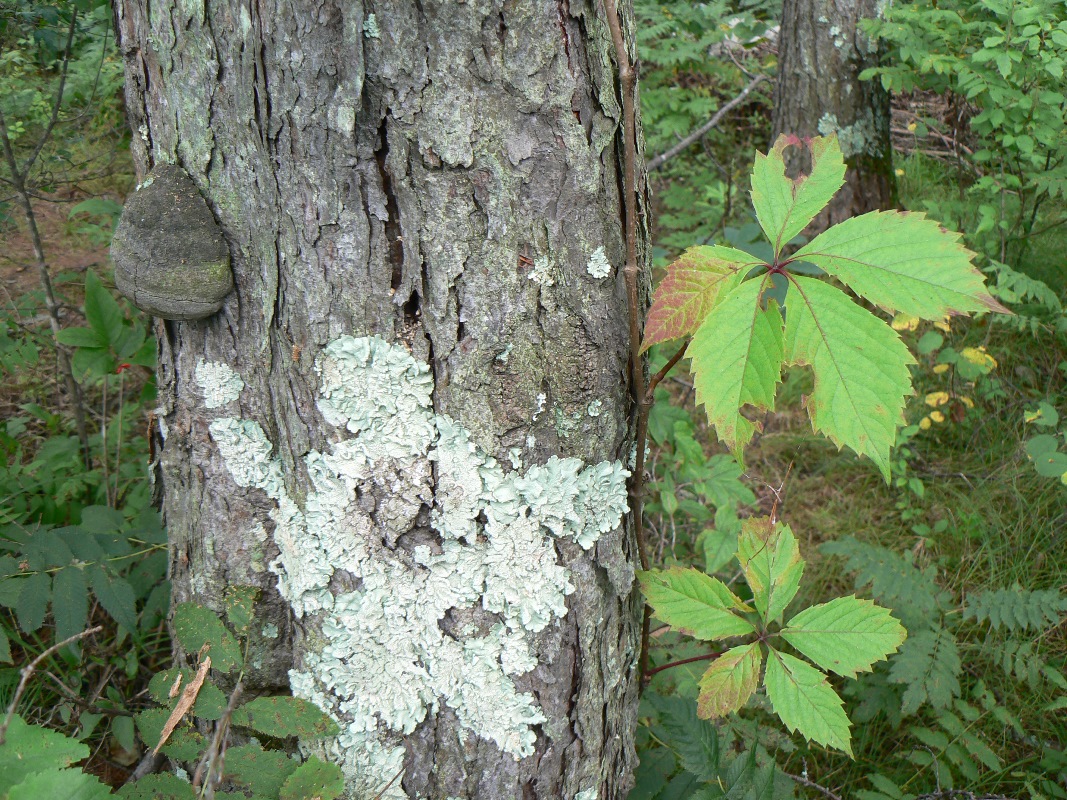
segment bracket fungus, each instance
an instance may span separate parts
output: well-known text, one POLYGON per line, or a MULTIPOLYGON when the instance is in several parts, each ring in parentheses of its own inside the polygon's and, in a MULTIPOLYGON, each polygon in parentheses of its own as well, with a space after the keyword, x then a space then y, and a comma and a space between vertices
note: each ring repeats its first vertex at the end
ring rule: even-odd
POLYGON ((126 202, 111 245, 117 289, 140 309, 155 316, 171 320, 199 320, 216 313, 234 286, 229 251, 221 229, 202 195, 186 171, 176 165, 157 165, 126 202))

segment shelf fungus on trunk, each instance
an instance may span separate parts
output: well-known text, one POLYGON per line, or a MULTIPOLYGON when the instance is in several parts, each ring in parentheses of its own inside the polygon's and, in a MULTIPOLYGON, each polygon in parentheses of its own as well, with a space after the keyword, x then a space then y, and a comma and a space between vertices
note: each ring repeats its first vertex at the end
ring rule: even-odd
POLYGON ((140 309, 155 316, 171 320, 198 320, 215 314, 234 287, 229 250, 220 227, 203 197, 186 171, 176 165, 156 165, 126 202, 111 245, 117 289, 140 309))

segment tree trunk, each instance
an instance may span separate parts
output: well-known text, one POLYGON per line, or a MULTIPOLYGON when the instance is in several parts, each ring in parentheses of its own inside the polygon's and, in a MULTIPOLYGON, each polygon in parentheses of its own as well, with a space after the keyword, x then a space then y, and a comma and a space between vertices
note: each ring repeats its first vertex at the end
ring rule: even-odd
POLYGON ((600 4, 589 0, 374 0, 316 3, 115 0, 135 160, 141 175, 154 164, 177 163, 189 173, 219 222, 229 245, 236 287, 219 313, 199 322, 159 322, 159 386, 165 514, 171 538, 174 599, 221 609, 227 586, 254 585, 263 589, 250 649, 251 687, 309 697, 336 717, 343 730, 338 740, 301 745, 341 763, 352 798, 373 798, 397 775, 384 798, 612 799, 625 797, 634 763, 638 602, 633 587, 635 551, 626 517, 625 465, 630 457, 627 314, 622 272, 620 103, 611 40, 600 4))
MULTIPOLYGON (((783 133, 808 137, 836 133, 847 163, 846 183, 827 208, 809 226, 809 232, 817 232, 850 217, 873 210, 894 208, 897 202, 890 136, 890 98, 878 80, 859 81, 859 73, 878 64, 877 46, 857 27, 860 19, 876 17, 884 0, 784 0, 779 41, 779 63, 772 124, 774 138, 783 133)), ((809 168, 799 147, 786 151, 787 169, 792 178, 809 168)))

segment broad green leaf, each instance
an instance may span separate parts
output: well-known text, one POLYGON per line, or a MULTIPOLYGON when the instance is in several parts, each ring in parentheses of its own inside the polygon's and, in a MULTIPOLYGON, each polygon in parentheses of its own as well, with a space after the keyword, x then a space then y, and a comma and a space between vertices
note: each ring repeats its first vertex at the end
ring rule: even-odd
POLYGON ((823 232, 793 255, 794 259, 812 263, 838 278, 859 295, 884 309, 937 321, 952 313, 982 311, 1011 312, 985 291, 983 276, 971 264, 974 254, 960 243, 961 234, 948 231, 921 212, 874 211, 842 222, 823 232))
MULTIPOLYGON (((152 698, 162 705, 173 708, 182 691, 194 677, 195 671, 185 668, 174 667, 156 673, 150 681, 148 688, 152 698), (177 684, 177 693, 173 698, 169 694, 177 684)), ((199 689, 192 710, 193 716, 212 721, 220 719, 225 711, 228 703, 226 695, 217 687, 209 681, 205 681, 199 689)))
POLYGON ((261 593, 258 587, 246 585, 235 585, 227 588, 224 600, 228 620, 230 624, 239 635, 247 635, 254 616, 255 604, 261 593))
POLYGON ((901 624, 891 616, 889 610, 870 601, 847 596, 805 609, 791 619, 780 633, 789 643, 821 668, 840 675, 854 678, 858 672, 869 671, 875 661, 885 660, 889 654, 897 649, 906 637, 906 632, 901 624))
POLYGON ((770 301, 765 309, 760 305, 759 299, 766 277, 745 282, 720 300, 701 326, 688 347, 686 355, 691 359, 697 402, 703 404, 718 436, 741 462, 741 451, 751 438, 756 426, 740 413, 747 404, 759 409, 773 410, 776 388, 781 376, 783 353, 783 322, 777 303, 770 301))
POLYGON ((783 134, 779 136, 766 156, 757 151, 752 176, 752 200, 760 225, 772 243, 775 257, 779 256, 784 246, 805 228, 828 203, 844 182, 845 165, 836 136, 814 138, 807 141, 783 134), (793 181, 785 175, 784 151, 790 146, 807 147, 811 157, 811 171, 793 181))
POLYGON ((126 800, 194 800, 197 796, 190 783, 170 773, 149 775, 133 783, 127 783, 118 792, 118 796, 126 800))
POLYGON ((32 775, 13 787, 6 796, 7 800, 93 800, 105 800, 111 796, 111 788, 102 783, 96 776, 84 772, 80 769, 66 769, 58 770, 53 769, 32 775))
POLYGON ((778 620, 788 604, 796 594, 804 567, 796 540, 788 525, 774 523, 768 517, 744 519, 738 542, 738 560, 753 595, 753 602, 757 610, 766 622, 778 620))
POLYGON ((107 344, 113 344, 118 340, 122 332, 123 322, 123 315, 121 309, 108 289, 102 284, 93 271, 89 270, 86 275, 84 307, 86 318, 92 330, 107 344))
POLYGON ((89 328, 79 327, 71 327, 59 331, 56 335, 56 340, 61 343, 69 346, 82 347, 99 348, 106 347, 107 343, 93 330, 89 328))
POLYGON ((247 744, 227 749, 225 764, 225 779, 244 786, 261 795, 275 798, 288 777, 298 768, 299 762, 289 757, 281 751, 267 750, 256 744, 247 744))
POLYGON ((837 748, 852 756, 849 727, 850 723, 842 708, 842 700, 830 686, 824 674, 802 661, 785 653, 771 650, 768 657, 765 678, 767 694, 773 709, 790 731, 799 731, 805 738, 823 745, 837 748))
POLYGON ((237 708, 232 715, 232 724, 251 729, 269 736, 281 738, 296 736, 303 738, 314 738, 336 735, 339 729, 336 723, 313 703, 299 698, 287 696, 257 698, 237 708))
POLYGON ((807 399, 807 408, 814 429, 825 434, 839 446, 845 445, 874 461, 889 482, 889 456, 898 428, 903 422, 904 399, 912 390, 908 365, 916 362, 895 331, 868 311, 855 303, 842 291, 826 283, 794 275, 789 296, 785 342, 785 360, 790 363, 808 365, 813 369, 815 381, 813 395, 807 399))
POLYGON ((692 568, 673 567, 667 570, 653 570, 637 573, 641 588, 657 617, 677 630, 703 640, 715 640, 756 632, 751 624, 735 614, 731 610, 750 611, 722 582, 692 568))
POLYGON ((208 747, 209 741, 197 731, 185 726, 179 726, 169 737, 165 745, 160 748, 160 752, 168 757, 180 762, 192 762, 197 760, 208 747))
POLYGON ((46 572, 39 572, 20 580, 21 588, 15 607, 16 616, 23 631, 27 633, 33 633, 43 625, 49 600, 51 599, 52 587, 51 577, 46 572))
POLYGON ((99 565, 89 568, 89 579, 90 585, 98 601, 113 619, 135 637, 138 633, 135 596, 132 587, 124 578, 113 575, 99 565))
POLYGON ((85 630, 88 613, 88 593, 84 571, 76 566, 70 566, 55 572, 53 580, 52 612, 55 623, 55 640, 62 641, 85 630))
POLYGON ((722 530, 718 528, 703 531, 699 539, 699 546, 703 549, 705 557, 705 571, 709 574, 715 573, 722 569, 734 559, 737 549, 737 535, 735 531, 722 530))
POLYGON ((0 663, 13 663, 8 635, 4 629, 0 626, 0 663))
POLYGON ((688 249, 667 268, 666 274, 656 288, 646 321, 642 351, 657 343, 690 336, 696 331, 713 308, 723 289, 728 291, 736 285, 737 279, 743 278, 748 269, 761 263, 745 252, 722 246, 695 246, 688 249))
POLYGON ((240 650, 236 641, 215 613, 195 603, 186 602, 178 605, 174 615, 174 628, 175 634, 185 651, 192 654, 198 653, 203 646, 208 645, 207 655, 211 656, 213 668, 225 673, 234 668, 241 660, 240 650))
POLYGON ((126 716, 116 716, 111 719, 110 727, 110 731, 122 748, 131 754, 137 750, 137 743, 134 723, 132 717, 126 716))
POLYGON ((699 716, 704 719, 716 719, 738 711, 745 705, 757 687, 763 658, 759 643, 755 642, 730 649, 717 658, 704 673, 699 682, 700 690, 697 707, 699 716))
POLYGON ((286 780, 279 793, 279 800, 333 800, 343 794, 345 781, 340 766, 325 762, 312 755, 308 760, 299 766, 286 780))
POLYGON ((18 715, 14 715, 8 728, 4 745, 0 747, 0 798, 29 776, 36 773, 68 766, 89 756, 90 752, 87 746, 46 728, 28 724, 18 715))

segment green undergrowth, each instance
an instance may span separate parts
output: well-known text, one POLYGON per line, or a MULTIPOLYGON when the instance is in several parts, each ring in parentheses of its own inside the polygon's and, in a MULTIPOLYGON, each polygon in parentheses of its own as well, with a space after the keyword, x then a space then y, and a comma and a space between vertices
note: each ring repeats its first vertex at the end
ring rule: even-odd
MULTIPOLYGON (((959 689, 926 701, 906 716, 899 715, 902 693, 911 685, 889 681, 901 655, 844 691, 853 730, 855 761, 791 738, 765 724, 767 711, 759 701, 717 729, 719 738, 749 742, 747 730, 786 773, 807 777, 846 796, 876 799, 934 791, 938 785, 1011 797, 1065 797, 1062 741, 1066 741, 1067 639, 1062 622, 1066 608, 1051 601, 1044 624, 1021 623, 1008 611, 1009 623, 980 622, 966 610, 983 598, 1009 604, 1029 591, 1062 591, 1067 584, 1067 485, 1037 474, 1024 448, 1032 429, 1024 413, 1046 399, 1067 415, 1067 348, 1063 337, 1047 333, 1039 338, 995 323, 960 325, 945 337, 947 348, 985 347, 999 361, 995 369, 975 382, 958 381, 955 389, 976 404, 960 418, 917 428, 932 409, 925 397, 950 385, 945 373, 934 373, 936 356, 924 357, 914 371, 917 395, 909 399, 905 417, 917 430, 906 446, 911 455, 893 471, 906 477, 904 486, 886 485, 871 465, 813 435, 800 402, 809 387, 804 375, 788 377, 778 398, 781 404, 747 452, 743 482, 756 496, 736 509, 743 516, 783 513, 797 535, 807 567, 795 607, 801 608, 856 591, 894 609, 892 599, 878 593, 853 567, 863 561, 905 564, 919 585, 938 598, 938 612, 909 625, 909 634, 932 624, 955 644, 959 667, 949 664, 940 679, 959 689), (856 547, 855 562, 834 548, 856 547)), ((665 759, 679 782, 687 773, 683 756, 697 723, 678 723, 663 698, 696 699, 697 682, 709 663, 707 658, 656 671, 643 699, 642 764, 659 771, 665 759), (659 752, 665 748, 675 754, 673 763, 659 752)), ((727 581, 738 578, 736 565, 711 565, 704 547, 716 519, 665 513, 661 498, 649 504, 654 539, 666 565, 720 566, 717 575, 727 581)), ((670 415, 712 459, 724 457, 693 402, 687 379, 669 380, 660 400, 674 402, 670 415), (687 399, 688 424, 678 413, 687 399)), ((653 632, 652 668, 707 655, 709 647, 667 631, 653 632)), ((697 797, 684 791, 667 795, 672 773, 663 769, 660 793, 635 791, 631 798, 697 797)), ((652 464, 676 463, 669 441, 655 451, 652 464)), ((819 792, 795 786, 799 796, 817 797, 819 792)), ((908 596, 899 604, 904 611, 917 598, 908 596)))
MULTIPOLYGON (((841 685, 853 727, 854 761, 788 736, 767 724, 769 708, 762 697, 714 730, 718 747, 748 753, 758 741, 760 757, 780 770, 862 800, 908 797, 946 787, 1010 797, 1067 797, 1067 763, 1061 742, 1067 741, 1067 637, 1063 625, 1067 579, 1067 484, 1038 472, 1026 446, 1033 437, 1062 428, 1061 422, 1041 428, 1042 413, 1067 417, 1067 338, 1049 319, 1034 327, 1009 318, 985 316, 977 321, 954 320, 948 330, 897 320, 919 363, 912 368, 915 391, 904 409, 907 422, 892 458, 892 481, 887 485, 872 465, 812 434, 803 402, 813 389, 808 372, 787 370, 775 413, 760 416, 764 427, 746 451, 746 470, 733 492, 718 487, 726 502, 689 515, 686 504, 663 500, 665 489, 695 501, 694 483, 673 479, 680 468, 692 475, 701 471, 697 450, 710 462, 727 457, 695 404, 689 377, 669 378, 662 384, 653 418, 655 495, 649 505, 651 537, 663 565, 703 566, 733 586, 739 575, 736 564, 714 562, 709 546, 740 517, 783 514, 797 536, 807 567, 794 609, 854 592, 890 607, 903 619, 915 644, 850 686, 841 685), (908 577, 933 600, 927 614, 914 617, 915 594, 894 599, 884 588, 908 577), (683 446, 661 434, 664 420, 683 437, 683 446), (885 569, 881 585, 870 577, 885 569)), ((695 703, 698 680, 709 664, 709 647, 666 630, 653 631, 652 678, 642 704, 642 772, 631 800, 703 797, 686 759, 699 727, 671 703, 679 697, 695 703)), ((1018 271, 1050 278, 1052 291, 1067 302, 1067 284, 1023 263, 1018 271)), ((818 790, 793 785, 798 796, 820 797, 818 790)), ((654 349, 653 369, 668 356, 654 349)), ((674 375, 688 375, 684 360, 674 375)))

